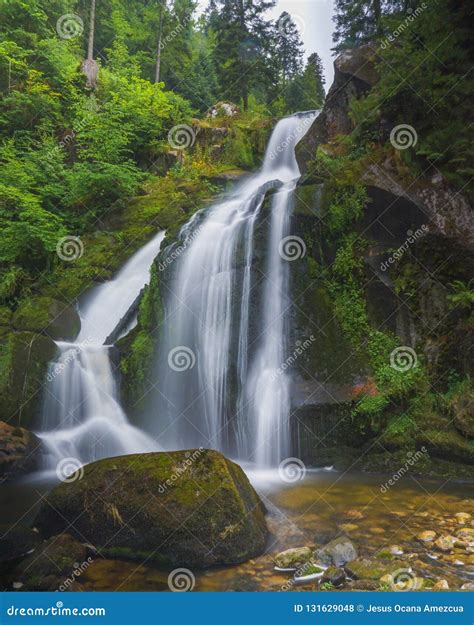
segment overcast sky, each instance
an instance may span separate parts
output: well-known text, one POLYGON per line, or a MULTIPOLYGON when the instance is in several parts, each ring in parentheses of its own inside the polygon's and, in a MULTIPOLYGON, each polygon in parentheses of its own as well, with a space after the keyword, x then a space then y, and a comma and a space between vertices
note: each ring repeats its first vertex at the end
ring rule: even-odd
MULTIPOLYGON (((333 60, 330 49, 333 45, 331 37, 333 29, 333 23, 331 19, 333 12, 333 0, 277 0, 277 4, 268 15, 273 19, 277 19, 283 11, 288 12, 297 24, 305 46, 305 56, 307 57, 313 52, 317 51, 322 60, 324 68, 326 81, 326 92, 331 85, 333 77, 333 60)), ((207 0, 199 0, 199 9, 203 10, 208 4, 207 0)))

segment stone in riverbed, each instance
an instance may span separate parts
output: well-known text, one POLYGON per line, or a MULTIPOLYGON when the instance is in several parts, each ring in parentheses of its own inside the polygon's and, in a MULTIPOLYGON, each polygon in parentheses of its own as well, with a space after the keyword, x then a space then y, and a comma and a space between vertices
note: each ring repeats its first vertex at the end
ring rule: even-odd
POLYGON ((203 567, 215 564, 229 564, 241 562, 259 554, 264 550, 267 534, 264 506, 240 467, 215 451, 202 449, 162 453, 137 454, 112 458, 95 462, 85 467, 82 479, 59 485, 46 497, 35 524, 47 536, 62 532, 71 524, 69 531, 94 544, 102 555, 167 563, 203 567))
POLYGON ((343 566, 346 563, 357 558, 358 554, 353 543, 347 536, 343 535, 331 541, 321 548, 317 549, 314 553, 316 560, 327 566, 333 564, 337 567, 343 566))
POLYGON ((449 535, 439 537, 434 544, 436 549, 441 551, 446 552, 452 551, 456 538, 449 535))
POLYGON ((282 569, 291 569, 289 568, 297 569, 312 559, 312 549, 308 547, 299 547, 295 548, 291 548, 277 554, 274 559, 276 566, 282 569))
POLYGON ((321 579, 321 583, 331 583, 335 587, 342 586, 346 578, 346 575, 344 569, 340 568, 341 567, 330 566, 324 573, 321 579))
POLYGON ((423 542, 432 542, 435 540, 436 536, 436 532, 429 530, 427 530, 422 532, 417 535, 417 539, 423 542))
POLYGON ((432 586, 432 590, 436 591, 445 590, 449 590, 449 585, 447 581, 448 580, 443 579, 438 581, 432 586))
POLYGON ((382 562, 365 558, 359 558, 347 563, 344 568, 347 574, 354 579, 364 579, 379 580, 385 576, 395 574, 401 571, 406 571, 409 575, 410 568, 407 563, 399 560, 387 561, 382 562))
POLYGON ((22 584, 22 590, 40 591, 50 591, 60 590, 65 583, 67 588, 71 590, 71 584, 75 577, 72 571, 83 570, 92 560, 90 549, 67 534, 62 534, 52 537, 43 543, 30 555, 19 564, 13 572, 14 582, 22 584))
POLYGON ((474 541, 474 528, 463 528, 455 531, 456 538, 457 538, 462 541, 465 541, 470 542, 474 541))

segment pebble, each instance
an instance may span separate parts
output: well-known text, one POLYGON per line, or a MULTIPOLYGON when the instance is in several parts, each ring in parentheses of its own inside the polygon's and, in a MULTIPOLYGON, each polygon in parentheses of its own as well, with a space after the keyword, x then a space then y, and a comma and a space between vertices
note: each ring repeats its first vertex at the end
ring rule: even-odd
POLYGON ((471 514, 463 512, 459 512, 454 515, 455 518, 458 524, 463 525, 467 524, 471 518, 471 514))
POLYGON ((423 542, 431 542, 435 540, 436 536, 436 532, 435 532, 431 530, 426 530, 417 535, 417 539, 423 542))
POLYGON ((432 590, 449 590, 449 585, 447 581, 448 580, 443 579, 438 581, 433 585, 432 590))
POLYGON ((454 544, 456 540, 454 536, 448 535, 442 536, 437 539, 434 544, 437 549, 441 551, 446 552, 450 551, 454 548, 454 544))

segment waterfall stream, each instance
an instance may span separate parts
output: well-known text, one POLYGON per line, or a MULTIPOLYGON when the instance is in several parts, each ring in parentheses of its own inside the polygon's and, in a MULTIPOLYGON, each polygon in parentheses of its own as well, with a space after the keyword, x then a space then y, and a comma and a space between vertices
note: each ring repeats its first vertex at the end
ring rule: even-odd
POLYGON ((195 215, 181 232, 181 254, 172 262, 166 278, 165 316, 158 348, 155 376, 158 389, 151 402, 148 423, 166 450, 203 446, 215 448, 243 461, 256 462, 260 467, 273 465, 289 454, 289 378, 280 370, 287 356, 289 267, 279 246, 288 235, 294 188, 300 175, 294 148, 314 120, 315 113, 309 112, 285 118, 278 122, 271 136, 260 172, 243 180, 231 195, 212 207, 195 215), (267 210, 265 196, 270 189, 274 192, 267 210), (256 269, 256 259, 263 256, 261 269, 256 269), (255 245, 264 228, 264 240, 255 245))
POLYGON ((104 344, 107 338, 118 326, 148 281, 151 264, 158 253, 165 233, 160 232, 134 255, 129 260, 113 279, 92 289, 84 298, 80 305, 81 331, 75 343, 58 342, 59 356, 50 364, 44 397, 39 436, 42 440, 45 450, 44 469, 55 469, 60 461, 69 460, 71 471, 86 463, 102 458, 124 454, 157 450, 158 446, 152 438, 129 423, 119 401, 111 354, 113 347, 104 344))

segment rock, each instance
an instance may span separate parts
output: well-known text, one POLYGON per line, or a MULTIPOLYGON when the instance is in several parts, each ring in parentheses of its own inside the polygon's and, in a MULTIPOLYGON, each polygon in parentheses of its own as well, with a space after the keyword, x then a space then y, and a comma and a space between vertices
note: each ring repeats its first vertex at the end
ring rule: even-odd
POLYGON ((380 585, 378 581, 361 579, 362 580, 353 580, 349 582, 346 587, 348 591, 374 591, 378 590, 380 585))
POLYGON ((460 588, 460 590, 463 590, 473 592, 474 590, 474 582, 465 582, 460 588))
POLYGON ((348 522, 361 519, 364 517, 363 513, 358 510, 354 509, 350 509, 336 515, 335 516, 338 522, 348 522))
POLYGON ((324 565, 329 565, 333 564, 337 567, 342 566, 349 561, 354 560, 358 557, 357 551, 352 541, 347 536, 343 535, 335 539, 334 539, 321 548, 317 549, 314 554, 315 558, 324 565))
POLYGON ((451 551, 454 547, 455 537, 448 535, 439 537, 434 544, 436 549, 445 552, 451 551))
POLYGON ((0 563, 2 563, 19 558, 27 554, 34 549, 41 542, 41 538, 38 532, 28 527, 19 525, 13 526, 2 524, 0 527, 0 563))
POLYGON ((455 537, 462 541, 466 541, 470 542, 474 541, 474 528, 463 528, 455 531, 455 537))
POLYGON ((264 550, 267 534, 264 506, 240 467, 217 452, 200 448, 196 450, 159 453, 138 454, 111 458, 92 463, 85 467, 82 479, 56 486, 47 497, 37 517, 36 526, 47 536, 62 532, 71 525, 71 531, 95 545, 102 555, 201 567, 217 564, 229 564, 241 562, 259 554, 264 550))
POLYGON ((438 581, 432 586, 432 590, 436 591, 445 590, 449 590, 449 586, 448 582, 444 579, 438 581))
POLYGON ((462 433, 464 436, 472 438, 474 437, 474 398, 472 396, 459 396, 452 402, 451 410, 454 416, 454 424, 458 431, 462 433))
POLYGON ((9 424, 24 427, 30 427, 34 420, 41 400, 41 389, 44 383, 47 372, 48 364, 53 358, 57 352, 57 346, 51 338, 41 335, 28 332, 10 332, 0 337, 0 414, 11 416, 9 424))
POLYGON ((35 297, 22 301, 13 316, 13 325, 17 330, 34 332, 44 334, 55 340, 69 341, 73 341, 79 333, 81 326, 80 318, 74 307, 49 297, 35 297))
POLYGON ((37 466, 41 448, 41 440, 31 432, 23 428, 12 426, 0 420, 0 477, 8 479, 33 471, 37 466))
POLYGON ((423 542, 432 542, 435 540, 436 536, 436 532, 435 532, 431 530, 427 530, 422 532, 417 535, 417 539, 423 542))
POLYGON ((329 582, 335 587, 342 586, 346 578, 346 575, 344 569, 340 568, 341 567, 330 566, 324 573, 321 579, 321 583, 329 582))
POLYGON ((77 541, 68 534, 61 534, 53 537, 43 543, 14 569, 13 574, 15 581, 23 584, 25 590, 55 591, 70 578, 74 570, 84 564, 89 556, 88 548, 77 541))
POLYGON ((221 101, 210 107, 206 113, 206 117, 216 118, 217 117, 233 117, 239 113, 239 108, 235 103, 225 101, 221 101))
POLYGON ((410 569, 406 562, 395 560, 389 562, 384 560, 383 562, 373 559, 359 558, 345 564, 345 571, 351 578, 358 579, 364 579, 379 580, 386 575, 392 575, 400 571, 409 571, 410 569))
POLYGON ((313 554, 311 548, 307 547, 299 547, 297 548, 292 548, 279 553, 275 556, 274 560, 277 567, 284 569, 296 569, 300 567, 311 560, 313 554))
POLYGON ((454 514, 455 519, 458 524, 463 525, 467 524, 470 520, 471 519, 471 515, 472 514, 461 512, 454 514))

